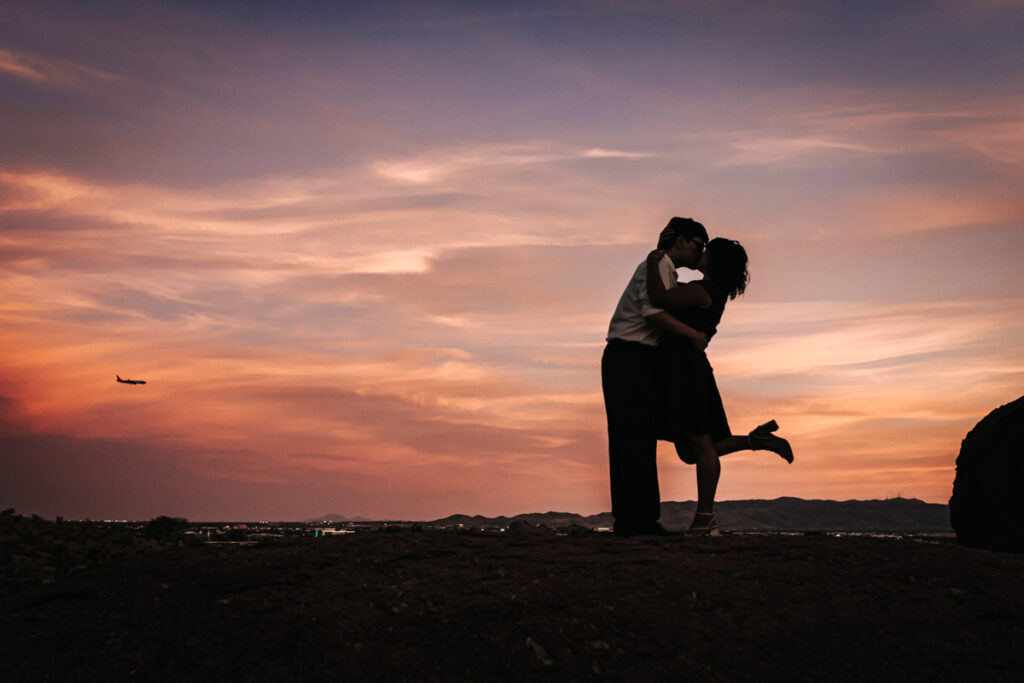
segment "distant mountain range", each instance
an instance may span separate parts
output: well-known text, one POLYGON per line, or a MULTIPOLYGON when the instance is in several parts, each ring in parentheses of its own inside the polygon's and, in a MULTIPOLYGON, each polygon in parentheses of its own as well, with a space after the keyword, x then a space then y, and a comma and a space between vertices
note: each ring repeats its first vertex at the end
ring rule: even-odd
MULTIPOLYGON (((719 526, 724 529, 759 531, 851 531, 952 533, 948 505, 927 503, 917 499, 900 498, 880 500, 807 500, 789 497, 770 500, 716 501, 715 509, 719 526)), ((494 517, 473 516, 457 514, 427 523, 433 526, 461 526, 469 528, 505 528, 515 522, 559 528, 577 525, 588 528, 611 527, 614 521, 610 513, 587 516, 564 512, 546 512, 494 517)), ((661 506, 661 522, 666 528, 680 529, 688 526, 696 508, 695 501, 682 502, 663 502, 661 506)))
POLYGON ((371 522, 372 520, 360 516, 350 517, 334 514, 329 514, 302 521, 308 524, 313 524, 322 522, 327 523, 352 522, 371 522))

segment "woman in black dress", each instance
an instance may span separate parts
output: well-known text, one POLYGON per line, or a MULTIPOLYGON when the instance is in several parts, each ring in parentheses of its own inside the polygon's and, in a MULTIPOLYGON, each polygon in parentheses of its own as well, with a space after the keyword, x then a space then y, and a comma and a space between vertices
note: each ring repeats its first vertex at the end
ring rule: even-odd
MULTIPOLYGON (((681 336, 664 334, 659 343, 660 374, 658 427, 659 439, 673 442, 681 460, 697 466, 698 509, 689 532, 700 535, 718 535, 713 509, 715 493, 721 469, 719 456, 743 450, 771 450, 791 463, 793 459, 791 447, 786 440, 772 434, 778 427, 774 421, 761 425, 745 436, 732 436, 712 368, 703 349, 681 336)), ((716 332, 727 301, 743 293, 749 280, 746 252, 737 241, 718 238, 710 241, 697 267, 705 276, 701 280, 666 289, 657 268, 664 253, 656 251, 648 255, 648 293, 652 304, 670 311, 678 320, 704 334, 709 341, 716 332)))

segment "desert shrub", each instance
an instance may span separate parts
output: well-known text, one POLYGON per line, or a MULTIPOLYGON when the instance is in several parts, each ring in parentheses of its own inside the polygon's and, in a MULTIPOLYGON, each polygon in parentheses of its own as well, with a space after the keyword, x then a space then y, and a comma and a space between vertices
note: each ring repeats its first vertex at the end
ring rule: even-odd
POLYGON ((97 545, 89 548, 86 552, 85 559, 88 564, 98 564, 106 560, 110 552, 104 547, 97 545))
POLYGON ((147 523, 144 529, 144 533, 146 537, 165 542, 177 541, 181 536, 184 529, 188 527, 188 523, 187 519, 167 516, 158 516, 147 523))
POLYGON ((67 575, 75 565, 74 560, 68 549, 64 544, 57 543, 51 545, 49 549, 50 557, 50 561, 54 568, 56 577, 61 578, 67 575))
POLYGON ((198 534, 188 534, 183 537, 184 546, 192 547, 196 547, 200 546, 205 545, 205 539, 198 534))

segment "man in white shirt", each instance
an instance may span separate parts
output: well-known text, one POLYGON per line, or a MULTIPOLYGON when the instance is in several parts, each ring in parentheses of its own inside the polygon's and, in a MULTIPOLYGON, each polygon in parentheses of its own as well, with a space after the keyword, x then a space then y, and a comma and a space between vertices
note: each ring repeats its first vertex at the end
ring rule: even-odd
MULTIPOLYGON (((667 533, 658 522, 660 507, 656 460, 656 437, 657 343, 662 331, 684 332, 679 323, 670 313, 649 304, 646 283, 646 260, 638 266, 618 303, 610 323, 605 350, 602 359, 602 383, 608 424, 611 495, 616 534, 626 536, 667 533)), ((667 254, 658 267, 668 288, 677 283, 675 267, 695 267, 708 240, 708 234, 703 225, 693 219, 673 217, 660 235, 658 245, 667 254)))

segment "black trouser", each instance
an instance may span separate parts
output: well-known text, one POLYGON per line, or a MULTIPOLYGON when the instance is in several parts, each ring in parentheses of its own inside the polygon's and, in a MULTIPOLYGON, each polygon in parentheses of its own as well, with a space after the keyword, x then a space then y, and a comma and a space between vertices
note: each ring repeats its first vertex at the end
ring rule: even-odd
POLYGON ((617 528, 654 523, 660 516, 660 496, 658 484, 656 457, 656 410, 657 348, 639 343, 612 340, 606 346, 602 359, 602 383, 608 426, 610 475, 612 508, 617 528))

